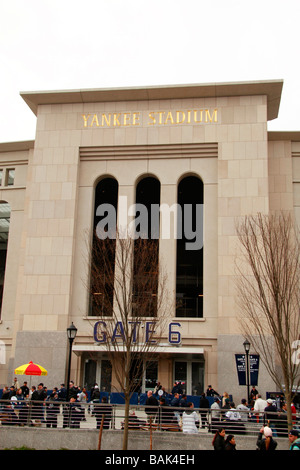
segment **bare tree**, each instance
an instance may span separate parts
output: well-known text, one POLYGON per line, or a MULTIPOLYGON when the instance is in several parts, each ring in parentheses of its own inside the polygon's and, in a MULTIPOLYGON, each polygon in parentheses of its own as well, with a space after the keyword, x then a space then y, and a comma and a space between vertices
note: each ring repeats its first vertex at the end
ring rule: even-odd
POLYGON ((91 291, 93 314, 99 316, 105 316, 104 324, 100 321, 99 340, 104 343, 114 372, 114 377, 125 398, 125 412, 123 450, 127 449, 128 439, 128 422, 130 398, 132 393, 140 386, 145 369, 157 356, 157 348, 163 333, 165 322, 169 313, 169 302, 166 287, 166 277, 158 260, 158 240, 140 239, 134 240, 130 237, 123 238, 118 235, 113 239, 99 237, 95 234, 92 247, 91 268, 91 291))
POLYGON ((244 336, 247 336, 260 356, 268 372, 279 390, 283 389, 287 405, 288 415, 288 428, 292 427, 291 403, 293 391, 299 387, 299 361, 294 360, 295 355, 293 349, 299 335, 300 277, 300 245, 291 214, 282 212, 278 214, 267 215, 247 216, 237 227, 238 238, 243 248, 243 256, 239 261, 237 283, 244 336))

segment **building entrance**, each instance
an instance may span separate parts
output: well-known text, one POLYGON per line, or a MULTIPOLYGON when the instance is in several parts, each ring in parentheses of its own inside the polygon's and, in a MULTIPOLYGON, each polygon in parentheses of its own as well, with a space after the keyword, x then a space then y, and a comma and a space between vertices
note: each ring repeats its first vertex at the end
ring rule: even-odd
POLYGON ((173 371, 174 378, 174 382, 181 382, 183 391, 185 393, 188 395, 200 395, 204 390, 204 360, 192 361, 187 361, 181 360, 179 361, 174 361, 174 373, 173 371))

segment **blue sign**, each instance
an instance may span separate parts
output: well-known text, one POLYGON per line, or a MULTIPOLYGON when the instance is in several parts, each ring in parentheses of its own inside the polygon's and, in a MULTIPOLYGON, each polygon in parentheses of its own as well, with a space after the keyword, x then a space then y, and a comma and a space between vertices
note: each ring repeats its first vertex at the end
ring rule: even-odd
MULTIPOLYGON (((257 385, 258 381, 259 363, 259 355, 249 355, 249 385, 257 385)), ((239 383, 239 385, 247 385, 246 374, 246 354, 236 354, 235 356, 236 360, 236 364, 239 383)))

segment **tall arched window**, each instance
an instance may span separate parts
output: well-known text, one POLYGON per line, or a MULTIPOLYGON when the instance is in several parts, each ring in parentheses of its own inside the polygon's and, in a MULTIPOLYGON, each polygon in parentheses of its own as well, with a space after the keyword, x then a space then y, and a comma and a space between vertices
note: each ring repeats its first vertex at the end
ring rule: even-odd
POLYGON ((10 216, 11 212, 10 205, 6 202, 0 202, 0 318, 1 316, 2 302, 5 276, 6 262, 7 252, 8 240, 10 221, 10 216))
POLYGON ((95 189, 94 224, 91 260, 91 286, 90 315, 95 316, 112 316, 113 294, 113 284, 115 260, 117 210, 118 202, 118 183, 114 178, 108 177, 100 180, 95 189))
POLYGON ((136 223, 135 227, 136 239, 134 245, 133 284, 133 315, 148 317, 153 317, 157 315, 157 301, 158 279, 159 257, 159 221, 160 189, 160 183, 155 177, 145 177, 137 184, 136 191, 136 223), (135 305, 139 311, 135 311, 135 305))
POLYGON ((176 273, 176 298, 177 302, 176 317, 203 317, 203 208, 204 198, 203 183, 200 178, 193 176, 189 176, 182 179, 178 186, 178 218, 177 260, 176 273))

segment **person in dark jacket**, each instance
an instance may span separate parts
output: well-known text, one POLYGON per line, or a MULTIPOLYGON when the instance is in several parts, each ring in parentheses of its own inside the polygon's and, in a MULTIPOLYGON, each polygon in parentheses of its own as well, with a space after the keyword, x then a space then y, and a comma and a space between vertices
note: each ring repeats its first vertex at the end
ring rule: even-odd
POLYGON ((82 409, 79 402, 78 403, 75 397, 71 397, 70 399, 69 408, 69 418, 70 428, 75 428, 79 429, 80 427, 80 423, 82 419, 82 409))
MULTIPOLYGON (((95 385, 92 391, 91 392, 91 403, 95 404, 100 403, 100 398, 101 396, 100 391, 98 385, 95 384, 95 385)), ((94 412, 95 408, 92 404, 90 407, 91 414, 93 415, 95 414, 94 412)))
POLYGON ((59 391, 58 389, 58 397, 59 401, 66 401, 67 389, 66 391, 65 384, 63 383, 59 386, 61 387, 59 391))
POLYGON ((77 396, 78 392, 79 392, 78 387, 75 386, 73 381, 71 381, 69 387, 69 391, 68 400, 70 401, 71 398, 75 398, 75 400, 77 400, 77 396))
POLYGON ((16 390, 13 385, 11 387, 10 385, 9 398, 10 399, 14 396, 16 396, 16 390))
POLYGON ((236 444, 234 435, 230 434, 229 434, 226 439, 225 442, 225 450, 228 451, 235 451, 236 449, 236 444))
POLYGON ((207 423, 207 414, 210 404, 209 406, 209 401, 206 397, 204 392, 203 394, 202 392, 199 404, 201 420, 201 427, 204 428, 206 427, 207 423))
POLYGON ((185 394, 183 394, 180 399, 179 402, 179 406, 184 408, 188 408, 188 406, 187 395, 185 394))
POLYGON ((46 401, 46 427, 49 428, 54 427, 52 428, 57 428, 57 419, 58 415, 60 412, 60 404, 57 390, 51 393, 51 394, 46 401))
POLYGON ((277 442, 273 439, 272 434, 272 429, 267 426, 261 428, 258 436, 256 446, 257 444, 257 449, 261 451, 273 451, 275 450, 277 446, 277 442))
POLYGON ((224 451, 225 449, 225 429, 223 428, 219 428, 216 432, 212 442, 212 444, 214 448, 214 450, 219 451, 224 451))
POLYGON ((269 398, 268 400, 267 398, 267 407, 264 409, 265 413, 265 425, 270 427, 272 429, 273 437, 277 437, 277 431, 276 433, 275 425, 277 417, 277 407, 273 404, 273 400, 269 398))
POLYGON ((207 392, 206 390, 206 395, 211 397, 218 396, 219 396, 219 393, 213 389, 211 385, 208 385, 207 392))
POLYGON ((158 403, 157 399, 153 396, 153 392, 152 391, 148 391, 147 393, 147 397, 145 405, 146 405, 145 411, 146 415, 147 413, 148 421, 152 420, 152 424, 154 421, 154 419, 156 414, 158 410, 158 403))
POLYGON ((180 396, 183 392, 181 381, 177 382, 175 382, 171 392, 172 395, 175 395, 177 392, 180 396))
POLYGON ((173 397, 170 404, 172 412, 173 412, 179 424, 180 420, 180 413, 178 409, 180 405, 180 397, 179 393, 176 392, 173 397))
POLYGON ((94 403, 99 403, 100 401, 100 391, 98 386, 96 384, 91 394, 91 401, 94 403))
POLYGON ((9 400, 10 391, 8 387, 6 385, 3 389, 2 396, 1 395, 1 400, 9 400))
POLYGON ((18 420, 20 425, 25 425, 27 424, 28 416, 28 412, 29 408, 21 389, 20 387, 17 391, 16 395, 17 401, 13 402, 15 403, 15 409, 18 410, 18 420))
POLYGON ((38 388, 34 390, 31 396, 32 406, 32 418, 36 420, 36 424, 41 424, 44 418, 44 403, 47 397, 47 394, 44 388, 43 382, 38 385, 38 388))
POLYGON ((25 399, 29 396, 29 389, 27 383, 27 381, 24 381, 23 385, 20 387, 22 390, 23 395, 25 399))
POLYGON ((174 415, 174 414, 171 408, 166 403, 166 401, 164 397, 160 397, 159 400, 159 404, 158 415, 156 420, 159 424, 164 425, 171 425, 173 426, 178 425, 178 422, 174 415))

